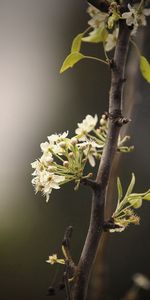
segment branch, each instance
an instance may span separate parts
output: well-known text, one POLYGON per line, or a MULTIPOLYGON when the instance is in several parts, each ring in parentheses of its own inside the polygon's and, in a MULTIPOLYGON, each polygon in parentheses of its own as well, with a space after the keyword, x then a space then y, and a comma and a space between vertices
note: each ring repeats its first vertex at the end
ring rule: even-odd
POLYGON ((65 262, 66 262, 69 269, 74 273, 76 268, 76 267, 71 256, 70 251, 70 244, 73 228, 74 227, 70 226, 66 229, 62 243, 62 250, 65 257, 65 262))
POLYGON ((111 84, 109 100, 109 115, 112 115, 109 119, 107 140, 105 145, 100 164, 96 179, 96 182, 99 188, 93 188, 92 206, 91 211, 91 216, 89 228, 88 232, 81 256, 79 261, 75 275, 75 280, 74 284, 72 288, 72 300, 82 300, 86 299, 88 284, 92 268, 98 247, 99 241, 101 237, 103 231, 104 217, 104 212, 106 192, 107 187, 110 173, 117 148, 118 138, 121 126, 116 121, 116 114, 118 119, 122 119, 122 98, 123 92, 124 72, 128 47, 130 32, 124 21, 120 21, 120 25, 119 36, 115 51, 113 62, 111 65, 111 84))

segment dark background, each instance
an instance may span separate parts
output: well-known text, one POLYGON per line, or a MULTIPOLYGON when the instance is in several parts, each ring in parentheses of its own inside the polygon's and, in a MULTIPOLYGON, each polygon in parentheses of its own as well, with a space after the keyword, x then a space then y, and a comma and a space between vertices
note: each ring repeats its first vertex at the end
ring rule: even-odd
MULTIPOLYGON (((100 115, 108 109, 108 93, 110 82, 107 67, 92 61, 81 62, 72 70, 60 75, 59 70, 64 58, 68 54, 73 37, 78 33, 84 31, 87 26, 88 17, 85 11, 87 6, 86 1, 60 0, 0 0, 0 125, 1 154, 0 159, 0 186, 1 190, 0 207, 0 299, 5 300, 13 299, 18 300, 42 300, 46 299, 47 288, 54 280, 57 284, 61 278, 62 271, 45 263, 49 255, 60 251, 61 241, 65 230, 68 225, 73 225, 74 231, 72 242, 72 254, 77 262, 83 245, 88 225, 90 209, 90 192, 83 187, 77 192, 73 193, 73 185, 66 186, 60 191, 53 192, 48 205, 40 194, 35 197, 31 181, 31 171, 30 163, 40 156, 40 143, 46 141, 47 136, 56 132, 62 132, 68 129, 72 135, 77 123, 89 113, 100 115)), ((131 285, 131 279, 134 273, 141 272, 150 277, 150 203, 144 203, 143 207, 138 211, 141 218, 141 225, 131 227, 121 234, 114 234, 110 236, 107 254, 109 285, 107 292, 111 299, 120 299, 131 285)), ((134 100, 135 104, 132 119, 129 129, 132 136, 131 143, 135 145, 135 150, 133 154, 123 156, 120 170, 118 172, 124 182, 124 189, 130 180, 132 170, 136 175, 136 192, 142 192, 150 187, 150 161, 149 157, 150 147, 149 133, 150 129, 150 87, 139 74, 140 93, 134 100)), ((96 56, 103 56, 102 50, 100 46, 87 45, 84 49, 84 53, 92 53, 96 56)), ((145 42, 143 53, 150 59, 150 50, 149 43, 145 42)), ((64 299, 64 293, 59 293, 55 299, 64 299)), ((128 81, 127 83, 126 95, 128 96, 128 81)))

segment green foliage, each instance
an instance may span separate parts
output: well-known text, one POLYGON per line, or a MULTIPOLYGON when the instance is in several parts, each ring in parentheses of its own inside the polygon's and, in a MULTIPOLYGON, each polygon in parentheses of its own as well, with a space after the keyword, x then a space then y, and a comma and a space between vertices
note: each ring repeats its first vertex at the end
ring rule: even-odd
POLYGON ((133 172, 132 175, 131 181, 127 190, 125 197, 126 198, 131 194, 135 184, 135 176, 133 172))
POLYGON ((78 52, 74 52, 68 55, 63 63, 63 64, 60 70, 60 73, 62 73, 68 69, 73 67, 75 64, 81 60, 86 57, 87 56, 85 56, 82 54, 78 52))
POLYGON ((117 183, 118 197, 118 202, 120 202, 121 198, 122 200, 123 192, 121 182, 119 176, 117 179, 117 183))
POLYGON ((122 231, 130 224, 139 224, 139 217, 134 213, 133 209, 137 209, 141 207, 142 205, 143 200, 147 200, 150 201, 150 190, 149 190, 144 193, 132 193, 135 183, 135 177, 134 173, 132 173, 132 177, 129 185, 126 192, 125 196, 123 198, 122 186, 121 182, 119 178, 117 178, 117 179, 118 200, 116 209, 112 216, 112 218, 115 224, 119 226, 119 228, 110 230, 111 232, 118 231, 122 231))
POLYGON ((108 35, 108 31, 106 30, 105 26, 102 26, 92 31, 89 35, 89 36, 82 38, 82 41, 87 42, 94 43, 105 42, 108 35))
POLYGON ((82 38, 84 34, 85 33, 81 33, 77 35, 73 40, 71 48, 71 53, 78 52, 80 52, 82 40, 82 38))
POLYGON ((150 83, 150 65, 146 58, 144 56, 140 56, 140 70, 144 78, 150 83))
POLYGON ((143 198, 143 200, 147 200, 150 201, 150 193, 146 194, 143 198))

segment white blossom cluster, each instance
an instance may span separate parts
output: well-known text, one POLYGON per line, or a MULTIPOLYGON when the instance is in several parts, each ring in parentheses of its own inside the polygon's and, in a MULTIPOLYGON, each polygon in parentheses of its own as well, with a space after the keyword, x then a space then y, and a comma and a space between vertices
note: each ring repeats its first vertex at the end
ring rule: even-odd
MULTIPOLYGON (((107 115, 103 114, 99 122, 98 128, 96 128, 98 121, 97 115, 94 116, 88 115, 86 117, 81 123, 78 123, 78 127, 75 131, 76 135, 71 138, 68 137, 68 131, 61 134, 53 134, 50 136, 48 136, 48 140, 40 145, 42 153, 42 156, 31 164, 32 168, 34 169, 32 183, 34 186, 36 192, 42 192, 46 197, 47 202, 51 193, 53 189, 60 189, 61 185, 71 181, 74 181, 76 185, 75 189, 79 186, 81 179, 87 178, 91 176, 91 173, 84 175, 84 170, 87 163, 94 167, 96 163, 95 160, 101 158, 102 152, 106 141, 107 135, 107 130, 108 124, 107 115)), ((130 151, 130 148, 123 145, 129 137, 125 137, 124 139, 119 138, 118 145, 118 149, 123 152, 130 151)))
MULTIPOLYGON (((128 11, 127 11, 123 13, 120 12, 120 6, 116 3, 118 2, 113 1, 110 5, 108 13, 102 12, 101 11, 90 4, 87 11, 91 18, 88 22, 88 23, 93 30, 93 31, 89 33, 89 36, 95 36, 99 34, 103 35, 102 38, 105 45, 105 50, 108 51, 112 50, 116 45, 117 40, 119 31, 118 22, 119 19, 125 19, 126 23, 132 30, 131 35, 135 35, 138 29, 138 27, 147 25, 146 17, 150 15, 150 9, 146 8, 143 7, 142 3, 140 4, 136 4, 132 6, 128 3, 128 11)), ((97 40, 98 42, 98 37, 97 40)))

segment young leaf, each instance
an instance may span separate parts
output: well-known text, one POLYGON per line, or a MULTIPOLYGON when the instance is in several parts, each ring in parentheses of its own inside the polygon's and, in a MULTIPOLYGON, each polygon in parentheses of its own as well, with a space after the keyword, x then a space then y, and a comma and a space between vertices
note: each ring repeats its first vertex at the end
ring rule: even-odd
POLYGON ((143 200, 150 200, 150 193, 146 194, 143 198, 143 200))
POLYGON ((142 206, 142 197, 137 194, 133 194, 129 195, 132 196, 128 198, 128 202, 136 209, 142 206))
POLYGON ((132 175, 131 181, 128 188, 126 193, 125 198, 129 196, 131 194, 135 184, 135 176, 133 172, 132 175))
POLYGON ((79 52, 75 52, 73 53, 72 53, 68 55, 63 63, 63 64, 60 70, 60 73, 62 73, 68 69, 73 67, 77 62, 84 58, 85 58, 85 56, 79 52))
POLYGON ((117 184, 118 198, 118 202, 120 202, 121 198, 122 200, 123 192, 121 182, 119 176, 117 179, 117 184))
POLYGON ((138 200, 133 200, 135 201, 133 205, 134 208, 137 209, 141 207, 142 205, 142 199, 140 198, 136 199, 138 200))
POLYGON ((81 33, 77 35, 73 40, 71 48, 71 53, 78 52, 79 52, 81 48, 81 44, 83 35, 83 33, 81 33))
POLYGON ((150 83, 150 65, 146 58, 143 56, 141 56, 140 59, 140 70, 144 78, 150 83))
POLYGON ((104 28, 106 27, 100 27, 100 28, 93 30, 89 35, 89 36, 82 38, 82 41, 86 42, 95 43, 104 42, 106 39, 108 35, 108 33, 106 29, 104 28))

